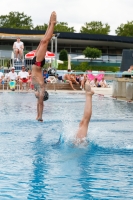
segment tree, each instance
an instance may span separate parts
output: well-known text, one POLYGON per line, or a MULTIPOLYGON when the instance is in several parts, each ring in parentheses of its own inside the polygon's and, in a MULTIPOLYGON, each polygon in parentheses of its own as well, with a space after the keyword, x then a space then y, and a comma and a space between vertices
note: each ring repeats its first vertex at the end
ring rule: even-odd
POLYGON ((132 38, 133 34, 133 21, 129 22, 126 23, 128 24, 122 24, 118 27, 117 28, 115 31, 115 33, 119 36, 131 36, 132 38))
POLYGON ((38 25, 32 29, 36 30, 47 30, 48 24, 43 23, 45 24, 43 25, 38 25))
POLYGON ((80 30, 80 33, 84 33, 95 34, 103 34, 108 35, 110 31, 110 26, 107 24, 103 25, 101 21, 93 21, 89 23, 86 22, 84 27, 83 25, 80 30))
POLYGON ((59 32, 70 32, 74 33, 75 32, 74 27, 68 27, 68 23, 66 22, 59 22, 55 25, 54 30, 54 31, 59 32))
POLYGON ((10 28, 25 29, 32 29, 33 27, 32 21, 31 17, 26 15, 22 12, 23 13, 15 12, 9 12, 9 14, 7 15, 1 15, 0 18, 0 27, 3 28, 10 28))
POLYGON ((64 48, 62 51, 61 49, 59 56, 59 60, 66 61, 68 61, 68 53, 64 48))
POLYGON ((98 58, 102 55, 102 54, 101 50, 97 49, 98 48, 93 48, 87 47, 83 52, 83 54, 86 56, 84 57, 91 58, 91 60, 98 58))
MULTIPOLYGON (((59 22, 55 25, 54 30, 56 32, 75 32, 74 27, 68 27, 68 23, 64 22, 59 22)), ((44 25, 38 25, 33 29, 36 30, 46 30, 48 26, 49 25, 44 23, 44 25)))

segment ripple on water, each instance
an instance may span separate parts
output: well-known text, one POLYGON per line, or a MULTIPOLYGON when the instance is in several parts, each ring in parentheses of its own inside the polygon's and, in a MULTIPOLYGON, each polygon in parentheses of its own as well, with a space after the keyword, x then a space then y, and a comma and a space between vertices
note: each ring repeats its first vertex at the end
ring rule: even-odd
POLYGON ((94 95, 93 102, 93 113, 89 127, 88 136, 85 145, 74 146, 72 142, 80 120, 83 114, 84 103, 85 101, 84 95, 79 94, 59 93, 51 93, 49 101, 45 102, 44 113, 44 123, 39 123, 35 120, 36 110, 36 100, 32 93, 0 93, 0 100, 1 105, 0 110, 0 157, 0 199, 4 200, 9 199, 64 199, 96 199, 100 200, 107 199, 117 199, 124 200, 133 199, 133 170, 132 166, 133 160, 133 127, 132 123, 133 119, 133 106, 124 102, 117 101, 107 98, 101 98, 94 95), (60 137, 63 139, 58 143, 60 137))

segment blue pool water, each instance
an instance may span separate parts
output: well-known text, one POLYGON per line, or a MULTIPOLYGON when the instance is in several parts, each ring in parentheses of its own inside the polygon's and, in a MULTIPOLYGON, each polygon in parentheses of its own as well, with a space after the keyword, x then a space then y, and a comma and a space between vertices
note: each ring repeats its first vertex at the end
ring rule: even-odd
POLYGON ((124 102, 97 96, 93 96, 93 112, 89 128, 88 141, 88 145, 75 147, 70 142, 77 128, 83 112, 85 98, 84 94, 57 93, 50 93, 50 99, 45 104, 44 115, 44 122, 40 123, 35 120, 36 114, 36 100, 33 93, 0 93, 0 182, 0 200, 7 200, 11 199, 16 200, 39 200, 43 199, 52 200, 67 200, 71 199, 78 200, 102 200, 107 199, 116 200, 114 199, 124 200, 133 199, 133 104, 128 104, 124 102), (58 144, 59 137, 63 134, 64 142, 58 144))

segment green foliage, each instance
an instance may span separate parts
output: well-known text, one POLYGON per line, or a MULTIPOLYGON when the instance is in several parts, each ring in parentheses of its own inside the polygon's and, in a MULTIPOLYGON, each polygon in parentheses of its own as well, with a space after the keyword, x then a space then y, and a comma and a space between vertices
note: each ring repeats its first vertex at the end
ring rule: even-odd
POLYGON ((120 70, 119 67, 115 66, 90 66, 92 65, 88 66, 87 70, 98 71, 107 71, 116 72, 120 70))
MULTIPOLYGON (((118 72, 120 70, 118 66, 102 66, 102 63, 101 66, 92 66, 90 63, 86 62, 80 62, 82 63, 77 64, 79 65, 71 63, 71 69, 77 71, 81 71, 85 72, 86 70, 99 71, 105 71, 118 72)), ((58 70, 67 70, 68 66, 68 62, 64 62, 64 64, 59 64, 58 66, 58 70)))
POLYGON ((58 64, 58 70, 67 70, 68 68, 68 61, 64 61, 64 63, 62 64, 58 64))
POLYGON ((55 25, 54 30, 54 31, 59 32, 70 32, 74 33, 75 32, 74 27, 68 27, 68 23, 66 22, 59 22, 55 25))
POLYGON ((93 21, 89 23, 86 22, 84 27, 83 25, 80 30, 80 33, 84 33, 95 34, 103 34, 108 35, 110 31, 110 27, 106 22, 105 26, 104 23, 103 25, 101 21, 93 21))
POLYGON ((133 21, 129 22, 126 23, 128 24, 122 24, 118 27, 117 28, 115 31, 115 33, 119 36, 131 36, 132 38, 133 34, 133 21))
POLYGON ((94 58, 99 58, 102 54, 101 50, 97 49, 98 48, 93 48, 87 47, 83 52, 83 54, 86 56, 84 57, 91 58, 91 60, 96 59, 94 58))
POLYGON ((38 25, 32 29, 36 30, 47 30, 48 25, 44 23, 44 25, 38 25))
POLYGON ((66 61, 68 61, 68 53, 64 48, 62 51, 61 49, 59 56, 59 60, 66 61))
POLYGON ((76 65, 76 67, 73 63, 72 68, 73 70, 77 70, 86 71, 87 68, 88 70, 89 64, 88 62, 81 62, 79 66, 76 65))
POLYGON ((10 28, 25 29, 32 29, 33 27, 32 21, 31 17, 30 17, 26 15, 22 12, 23 13, 15 12, 9 12, 9 14, 7 15, 1 15, 0 18, 0 27, 5 28, 10 28))
MULTIPOLYGON (((74 33, 75 32, 74 27, 68 27, 68 23, 66 22, 59 22, 55 25, 54 30, 56 32, 70 32, 74 33)), ((44 25, 38 25, 32 29, 36 30, 46 30, 48 26, 49 25, 44 23, 44 25)))

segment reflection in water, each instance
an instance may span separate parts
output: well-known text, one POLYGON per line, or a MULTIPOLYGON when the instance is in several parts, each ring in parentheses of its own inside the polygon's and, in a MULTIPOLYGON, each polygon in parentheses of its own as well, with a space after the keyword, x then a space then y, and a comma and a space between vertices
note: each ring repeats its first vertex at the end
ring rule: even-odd
POLYGON ((45 194, 46 192, 45 175, 47 172, 47 168, 45 160, 45 156, 46 152, 44 149, 44 144, 42 140, 42 134, 40 134, 36 139, 36 140, 33 147, 34 154, 33 167, 33 175, 31 179, 29 185, 30 183, 30 188, 31 188, 29 192, 28 199, 34 199, 39 200, 44 199, 42 200, 46 199, 45 194))

